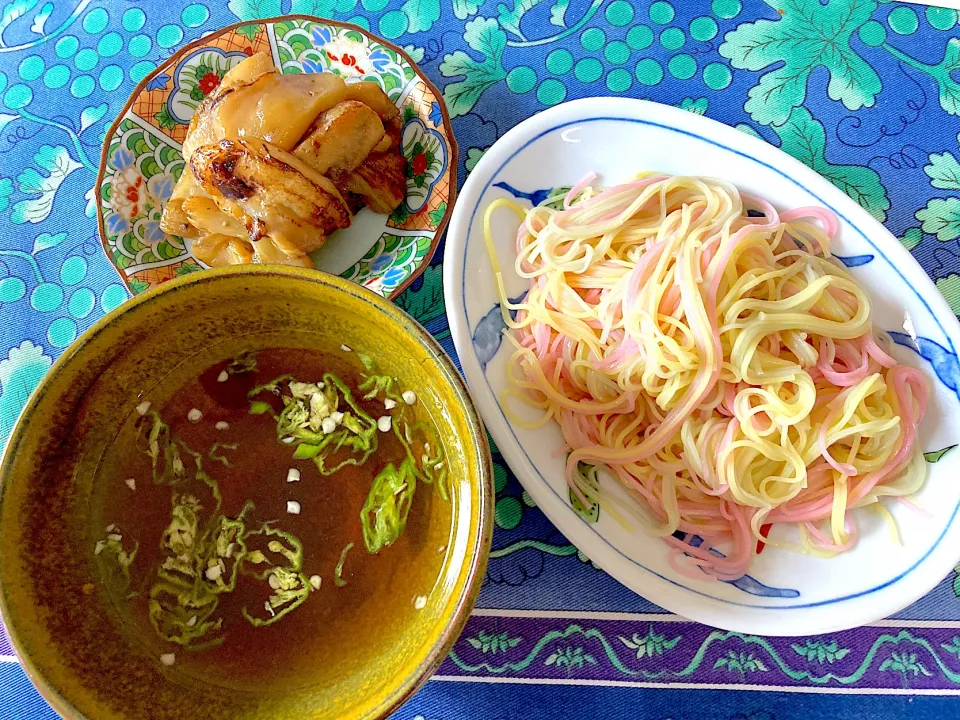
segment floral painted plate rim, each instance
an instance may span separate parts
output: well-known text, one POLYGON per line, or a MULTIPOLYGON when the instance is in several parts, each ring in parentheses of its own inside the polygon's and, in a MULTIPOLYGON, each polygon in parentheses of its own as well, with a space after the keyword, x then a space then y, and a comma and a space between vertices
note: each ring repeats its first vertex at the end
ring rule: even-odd
MULTIPOLYGON (((456 199, 459 161, 459 148, 452 128, 450 116, 442 93, 404 49, 355 24, 306 14, 288 14, 267 18, 234 23, 211 32, 183 46, 148 74, 137 84, 105 135, 96 182, 98 234, 105 256, 133 296, 137 294, 129 283, 131 278, 114 262, 107 238, 101 192, 107 173, 110 148, 121 124, 127 117, 136 102, 154 79, 175 68, 194 51, 209 45, 219 38, 244 26, 257 25, 267 28, 284 21, 304 21, 356 32, 394 52, 409 64, 415 75, 433 95, 441 114, 448 156, 438 180, 446 173, 448 185, 445 210, 434 231, 430 246, 410 275, 401 281, 386 297, 392 301, 420 276, 430 264, 451 219, 456 199)), ((366 253, 353 267, 367 259, 366 253)), ((381 236, 370 247, 367 252, 375 247, 381 236)))

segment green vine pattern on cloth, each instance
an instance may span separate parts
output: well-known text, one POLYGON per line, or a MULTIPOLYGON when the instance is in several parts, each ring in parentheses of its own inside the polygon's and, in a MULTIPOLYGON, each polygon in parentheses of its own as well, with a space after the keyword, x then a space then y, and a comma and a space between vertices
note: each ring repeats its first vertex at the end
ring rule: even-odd
MULTIPOLYGON (((631 640, 606 627, 628 624, 611 620, 598 627, 572 623, 546 631, 533 641, 525 641, 525 636, 511 637, 510 631, 480 631, 457 644, 440 672, 469 675, 554 677, 551 667, 555 665, 571 672, 602 663, 619 678, 667 682, 685 680, 704 680, 716 676, 712 671, 736 675, 742 683, 752 674, 771 673, 766 682, 791 682, 813 687, 838 687, 859 685, 864 681, 884 687, 886 673, 902 676, 895 683, 908 688, 910 679, 935 677, 954 686, 960 685, 960 671, 951 667, 960 651, 960 638, 955 635, 947 642, 925 636, 924 631, 875 632, 871 642, 855 657, 834 638, 817 638, 798 642, 787 639, 776 640, 742 633, 714 630, 688 623, 660 623, 658 633, 651 624, 645 638, 634 632, 631 640), (502 659, 503 649, 476 642, 480 637, 510 637, 514 651, 502 659), (464 650, 466 646, 474 648, 469 657, 464 650)), ((471 622, 478 625, 490 619, 480 617, 471 622)))

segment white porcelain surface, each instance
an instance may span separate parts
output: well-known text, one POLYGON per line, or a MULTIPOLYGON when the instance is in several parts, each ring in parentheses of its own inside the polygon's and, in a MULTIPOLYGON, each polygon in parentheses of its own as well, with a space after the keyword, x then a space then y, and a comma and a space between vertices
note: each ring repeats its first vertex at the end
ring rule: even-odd
MULTIPOLYGON (((605 186, 626 181, 642 170, 721 177, 783 209, 813 204, 827 206, 840 217, 840 234, 833 251, 847 262, 874 301, 876 328, 897 332, 896 358, 924 370, 932 389, 931 402, 919 434, 922 451, 939 450, 960 443, 960 403, 958 399, 960 324, 923 270, 889 232, 851 199, 810 169, 769 144, 714 121, 674 108, 638 100, 606 98, 569 102, 532 117, 512 130, 487 151, 463 187, 447 236, 444 275, 446 309, 463 371, 489 430, 512 469, 547 517, 583 552, 622 583, 662 607, 692 619, 726 629, 776 635, 806 635, 860 625, 890 615, 928 592, 955 567, 960 550, 960 450, 948 453, 929 467, 929 479, 917 499, 923 513, 890 501, 886 505, 895 518, 904 544, 897 545, 877 513, 854 510, 862 538, 854 550, 832 559, 818 559, 770 547, 754 560, 748 578, 734 584, 688 578, 669 567, 666 544, 639 529, 627 531, 602 512, 598 524, 588 524, 571 509, 564 477, 561 433, 553 423, 535 431, 518 427, 504 414, 499 398, 506 385, 507 345, 499 340, 502 327, 494 278, 484 245, 482 224, 485 207, 495 198, 515 196, 497 184, 506 184, 522 195, 573 184, 593 170, 605 186)), ((528 285, 514 273, 516 217, 506 210, 494 216, 495 247, 503 266, 508 297, 522 296, 528 285)))

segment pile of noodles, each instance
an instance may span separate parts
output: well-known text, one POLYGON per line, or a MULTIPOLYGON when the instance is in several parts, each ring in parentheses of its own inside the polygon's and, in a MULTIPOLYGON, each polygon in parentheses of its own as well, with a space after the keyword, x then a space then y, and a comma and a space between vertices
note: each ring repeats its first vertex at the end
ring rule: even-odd
POLYGON ((849 510, 870 505, 892 522, 879 500, 886 495, 906 499, 923 485, 927 469, 916 442, 916 431, 927 402, 927 386, 919 370, 898 364, 880 344, 872 326, 870 298, 829 250, 838 220, 822 207, 778 213, 770 204, 717 179, 649 176, 599 191, 590 187, 593 177, 529 210, 503 198, 490 205, 484 222, 509 338, 515 349, 510 362, 511 393, 543 413, 536 425, 556 420, 567 445, 566 479, 580 502, 616 506, 595 469, 606 468, 635 501, 646 526, 674 548, 670 561, 684 572, 730 581, 744 575, 760 541, 825 557, 850 548, 857 538, 849 510), (490 214, 507 205, 523 219, 516 239, 516 272, 531 283, 521 302, 508 302, 490 234, 490 214), (778 522, 798 527, 799 543, 773 542, 767 533, 778 522))

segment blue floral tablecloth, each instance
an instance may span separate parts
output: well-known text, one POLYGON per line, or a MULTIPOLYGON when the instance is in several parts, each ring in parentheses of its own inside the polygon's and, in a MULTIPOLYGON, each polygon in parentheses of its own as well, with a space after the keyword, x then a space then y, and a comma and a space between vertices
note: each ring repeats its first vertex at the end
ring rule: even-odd
MULTIPOLYGON (((877 217, 914 253, 956 312, 960 311, 960 24, 957 10, 874 0, 240 0, 219 3, 129 2, 125 0, 12 0, 0 4, 0 448, 5 443, 23 403, 59 353, 105 312, 121 304, 129 295, 103 254, 96 232, 92 188, 105 129, 122 107, 134 85, 183 43, 226 24, 292 12, 350 20, 404 47, 443 91, 461 149, 461 179, 500 135, 538 110, 574 98, 613 94, 656 100, 711 117, 779 146, 830 179, 877 217)), ((477 610, 437 676, 395 716, 404 720, 494 719, 783 720, 817 717, 888 719, 960 716, 960 635, 960 576, 954 573, 925 598, 888 621, 852 631, 786 641, 718 631, 672 616, 623 588, 591 564, 544 518, 495 451, 497 492, 494 548, 477 610)), ((26 679, 0 629, 0 719, 54 717, 26 679)), ((399 300, 453 353, 443 306, 440 250, 430 268, 399 300)))

